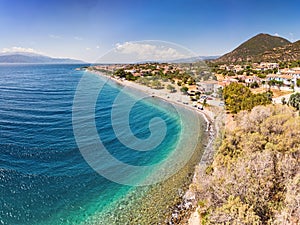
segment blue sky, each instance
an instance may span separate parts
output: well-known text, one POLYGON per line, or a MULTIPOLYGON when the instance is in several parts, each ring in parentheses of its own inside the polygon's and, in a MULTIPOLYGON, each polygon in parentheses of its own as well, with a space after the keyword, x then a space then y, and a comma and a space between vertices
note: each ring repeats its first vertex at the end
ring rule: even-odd
POLYGON ((0 51, 25 50, 40 52, 50 56, 61 57, 69 57, 89 61, 93 61, 116 46, 130 41, 159 40, 173 42, 190 49, 200 55, 221 55, 233 49, 249 38, 259 33, 277 34, 292 41, 300 40, 300 31, 299 27, 300 21, 299 11, 300 5, 299 1, 280 1, 276 0, 268 1, 260 0, 151 0, 146 1, 136 0, 25 0, 0 0, 0 27, 1 31, 0 40, 0 51))

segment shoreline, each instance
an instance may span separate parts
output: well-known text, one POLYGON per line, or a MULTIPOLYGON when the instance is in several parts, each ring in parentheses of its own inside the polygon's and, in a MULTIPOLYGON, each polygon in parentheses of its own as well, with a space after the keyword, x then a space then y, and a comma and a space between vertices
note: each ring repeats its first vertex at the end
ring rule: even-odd
POLYGON ((192 110, 202 115, 206 121, 208 123, 212 124, 214 120, 214 116, 215 116, 213 112, 205 108, 202 110, 200 110, 193 106, 189 103, 190 101, 189 96, 181 94, 182 93, 178 92, 171 93, 165 89, 153 89, 150 87, 137 83, 133 81, 123 80, 118 79, 112 76, 107 75, 102 72, 91 70, 85 70, 87 71, 100 76, 108 78, 107 82, 108 81, 111 81, 121 85, 122 86, 134 89, 142 92, 152 97, 155 97, 160 99, 187 109, 192 110), (187 102, 189 104, 184 104, 184 102, 186 103, 187 102), (176 100, 172 99, 174 98, 178 99, 176 100))
POLYGON ((171 93, 165 89, 153 89, 147 86, 131 81, 125 80, 121 80, 105 74, 102 72, 90 70, 85 70, 96 75, 107 78, 107 82, 111 81, 116 84, 136 90, 155 98, 179 106, 196 113, 203 118, 206 124, 206 128, 203 132, 205 137, 205 144, 198 143, 197 149, 203 148, 200 157, 193 167, 192 177, 190 181, 183 185, 187 185, 181 199, 176 199, 176 204, 173 205, 169 218, 163 218, 170 224, 177 224, 183 222, 190 224, 194 224, 195 219, 193 219, 194 215, 197 211, 195 199, 195 194, 191 187, 195 183, 196 179, 197 170, 201 167, 205 166, 211 160, 214 153, 213 145, 215 141, 216 136, 219 132, 219 128, 216 127, 218 122, 217 118, 216 113, 206 109, 200 110, 190 104, 185 104, 182 102, 190 102, 189 96, 181 94, 180 92, 171 93))

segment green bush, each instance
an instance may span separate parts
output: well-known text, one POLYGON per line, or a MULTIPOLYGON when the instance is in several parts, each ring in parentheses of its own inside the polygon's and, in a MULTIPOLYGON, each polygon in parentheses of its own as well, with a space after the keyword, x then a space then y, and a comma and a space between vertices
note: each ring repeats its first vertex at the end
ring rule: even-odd
POLYGON ((231 83, 231 84, 225 87, 223 91, 223 95, 225 102, 227 111, 228 109, 230 113, 237 113, 242 110, 247 110, 249 111, 258 105, 266 105, 272 103, 272 100, 270 96, 271 92, 267 92, 258 94, 253 94, 250 89, 242 84, 236 83, 231 83))

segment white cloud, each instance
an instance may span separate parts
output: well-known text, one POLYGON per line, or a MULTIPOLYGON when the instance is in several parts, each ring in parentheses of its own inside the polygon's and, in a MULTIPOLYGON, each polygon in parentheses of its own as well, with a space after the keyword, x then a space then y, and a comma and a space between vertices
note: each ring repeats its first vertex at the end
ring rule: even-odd
POLYGON ((140 43, 130 42, 126 42, 123 44, 117 43, 115 47, 115 51, 118 53, 130 55, 135 55, 138 61, 139 60, 169 60, 182 58, 186 58, 187 56, 186 54, 170 46, 163 45, 154 43, 140 43))
POLYGON ((86 49, 87 51, 91 50, 91 48, 87 47, 86 49))
POLYGON ((156 40, 144 40, 146 41, 131 42, 119 43, 115 44, 113 49, 97 59, 98 60, 94 60, 98 62, 121 63, 131 63, 147 61, 155 61, 159 62, 170 61, 178 59, 188 58, 196 56, 192 51, 182 46, 178 45, 174 43, 156 40))
POLYGON ((19 47, 13 46, 15 47, 7 48, 3 48, 1 52, 4 53, 22 52, 27 53, 31 53, 42 54, 42 53, 31 48, 27 48, 19 47))
POLYGON ((276 33, 273 35, 278 37, 281 36, 277 33, 276 33))
POLYGON ((98 45, 97 44, 96 49, 99 49, 101 47, 98 45))

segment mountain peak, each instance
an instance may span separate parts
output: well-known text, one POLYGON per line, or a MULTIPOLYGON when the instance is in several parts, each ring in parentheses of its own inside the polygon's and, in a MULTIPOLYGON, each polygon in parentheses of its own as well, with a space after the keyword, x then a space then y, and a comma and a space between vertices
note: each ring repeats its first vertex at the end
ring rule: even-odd
POLYGON ((291 42, 281 37, 275 36, 268 34, 263 33, 259 33, 245 42, 243 43, 231 52, 224 55, 216 60, 218 62, 224 62, 233 63, 251 61, 260 61, 260 55, 267 51, 270 51, 276 48, 285 46, 286 45, 291 44, 291 42))
POLYGON ((279 36, 275 36, 274 34, 274 36, 267 33, 260 33, 254 36, 255 37, 277 37, 279 36))

